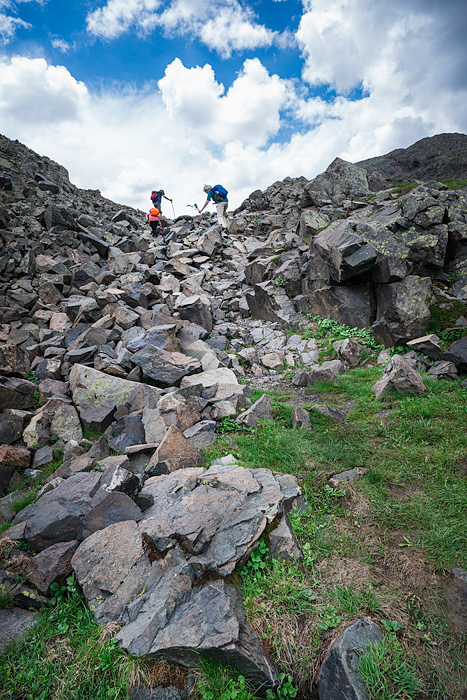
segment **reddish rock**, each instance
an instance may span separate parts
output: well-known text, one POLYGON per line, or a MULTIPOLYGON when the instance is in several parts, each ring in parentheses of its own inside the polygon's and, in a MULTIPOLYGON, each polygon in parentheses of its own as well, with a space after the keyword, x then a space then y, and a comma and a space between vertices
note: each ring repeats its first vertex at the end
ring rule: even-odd
POLYGON ((45 549, 30 560, 26 572, 27 577, 29 582, 33 584, 40 592, 46 594, 52 583, 57 583, 60 587, 72 572, 71 559, 79 544, 78 540, 74 540, 69 542, 61 542, 53 545, 45 549))
POLYGON ((31 455, 29 450, 26 448, 8 445, 4 445, 0 445, 0 464, 20 468, 28 468, 30 464, 31 455))

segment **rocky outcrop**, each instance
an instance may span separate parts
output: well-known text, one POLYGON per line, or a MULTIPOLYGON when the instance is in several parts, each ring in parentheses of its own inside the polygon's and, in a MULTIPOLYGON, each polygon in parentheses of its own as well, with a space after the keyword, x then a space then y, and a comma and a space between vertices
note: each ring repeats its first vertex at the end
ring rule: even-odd
POLYGON ((232 663, 256 685, 276 686, 279 678, 263 652, 259 639, 247 622, 236 589, 226 582, 226 578, 246 561, 251 552, 280 516, 293 507, 301 493, 299 487, 265 469, 248 470, 231 464, 224 466, 213 466, 207 471, 201 468, 185 468, 168 475, 148 478, 140 495, 152 498, 154 505, 146 509, 140 521, 127 520, 90 535, 77 550, 72 561, 75 572, 96 618, 101 622, 118 621, 124 625, 116 637, 131 654, 139 656, 161 656, 185 665, 196 665, 198 651, 215 651, 216 656, 232 663))

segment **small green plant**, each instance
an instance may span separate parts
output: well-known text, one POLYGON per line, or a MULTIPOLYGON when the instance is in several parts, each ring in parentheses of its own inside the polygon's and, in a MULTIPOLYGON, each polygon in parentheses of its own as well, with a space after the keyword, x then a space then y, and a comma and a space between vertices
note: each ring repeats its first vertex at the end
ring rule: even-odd
POLYGON ((266 696, 266 700, 287 700, 292 699, 296 697, 298 693, 298 688, 293 684, 293 680, 291 674, 280 673, 280 685, 275 692, 269 689, 267 691, 266 696))
POLYGON ((34 383, 34 384, 38 384, 39 382, 39 380, 36 374, 33 370, 30 370, 27 375, 27 380, 34 383))
POLYGON ((51 435, 49 439, 50 446, 56 443, 60 438, 60 436, 59 435, 55 433, 56 434, 51 435))
POLYGON ((268 548, 264 540, 260 540, 259 544, 251 554, 247 563, 242 570, 242 576, 246 576, 254 578, 258 578, 267 567, 264 558, 268 551, 268 548))
POLYGON ((39 406, 40 400, 40 394, 38 389, 36 388, 33 393, 33 407, 35 410, 39 406))
POLYGON ((0 584, 0 609, 2 609, 11 606, 13 602, 13 598, 12 596, 7 590, 4 584, 0 584))
POLYGON ((53 596, 50 601, 50 605, 57 605, 63 602, 66 597, 76 595, 78 591, 77 588, 75 575, 74 572, 71 576, 66 579, 66 585, 60 586, 56 583, 52 583, 50 586, 53 596))
POLYGON ((240 423, 237 423, 233 417, 227 416, 222 420, 217 432, 221 434, 232 432, 254 432, 254 428, 251 428, 240 423))
POLYGON ((328 603, 321 607, 318 613, 318 621, 317 626, 319 630, 324 631, 335 628, 342 622, 343 618, 341 615, 339 615, 335 607, 328 603))
POLYGON ((280 287, 284 287, 286 283, 286 281, 283 275, 279 275, 274 281, 275 286, 280 287))
POLYGON ((203 677, 199 684, 199 691, 203 700, 255 700, 256 696, 249 687, 244 676, 239 674, 232 668, 226 667, 214 661, 208 659, 201 656, 200 659, 203 671, 203 677))
POLYGON ((403 629, 404 629, 404 625, 400 622, 396 620, 390 620, 386 619, 381 621, 381 625, 385 631, 389 634, 394 634, 403 629))

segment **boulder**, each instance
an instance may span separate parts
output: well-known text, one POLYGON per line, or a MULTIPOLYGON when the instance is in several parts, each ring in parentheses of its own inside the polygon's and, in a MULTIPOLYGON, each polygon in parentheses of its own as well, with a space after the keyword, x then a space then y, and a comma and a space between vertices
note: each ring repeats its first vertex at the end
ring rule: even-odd
MULTIPOLYGON (((109 375, 98 371, 93 368, 75 364, 70 371, 69 380, 74 403, 80 411, 93 406, 99 407, 106 406, 120 406, 130 399, 134 391, 141 385, 137 382, 130 381, 109 375)), ((156 395, 158 389, 151 387, 147 388, 156 395)))
POLYGON ((5 608, 0 610, 0 653, 3 653, 7 646, 13 642, 19 640, 24 633, 36 625, 38 621, 39 613, 29 610, 18 608, 5 608))
POLYGON ((346 628, 342 634, 337 637, 322 663, 318 678, 319 700, 333 700, 341 697, 347 700, 369 700, 368 690, 358 674, 358 666, 359 656, 369 650, 371 646, 382 641, 382 635, 378 627, 369 619, 361 618, 346 628))
POLYGON ((418 371, 413 368, 407 360, 398 355, 394 355, 390 362, 386 365, 383 376, 371 387, 376 398, 383 397, 395 389, 400 394, 404 396, 411 394, 418 394, 427 390, 418 371))
POLYGON ((377 309, 377 318, 372 327, 376 339, 387 347, 405 343, 409 340, 425 335, 431 318, 429 307, 433 301, 433 295, 431 281, 428 277, 418 277, 411 275, 400 281, 392 284, 376 285, 377 309))
POLYGON ((465 372, 467 371, 467 336, 451 344, 448 348, 442 355, 440 359, 444 361, 452 362, 460 371, 465 372))
POLYGON ((340 205, 346 200, 357 199, 369 195, 369 189, 366 172, 364 169, 350 163, 337 157, 328 167, 325 171, 312 180, 306 185, 305 190, 312 204, 319 206, 330 204, 340 205))
POLYGON ((298 406, 293 409, 291 416, 292 426, 295 429, 300 428, 308 430, 311 430, 311 422, 309 414, 306 410, 299 406, 298 406))
POLYGON ((72 572, 71 560, 79 544, 78 540, 74 540, 67 542, 61 542, 53 545, 43 550, 31 559, 26 570, 26 574, 28 581, 36 587, 42 594, 47 594, 52 583, 56 583, 60 586, 64 584, 66 579, 72 572))
POLYGON ((6 377, 0 376, 0 411, 8 408, 24 410, 32 408, 36 401, 35 396, 37 389, 36 385, 32 382, 25 379, 14 377, 6 377))
POLYGON ((167 387, 179 385, 182 379, 188 375, 191 375, 201 370, 201 364, 197 359, 189 357, 180 352, 169 352, 153 345, 148 345, 133 355, 131 359, 132 363, 140 367, 143 373, 143 380, 160 387, 167 387))
POLYGON ((301 495, 295 480, 287 481, 265 469, 248 470, 234 465, 212 467, 206 471, 200 468, 178 470, 166 476, 148 478, 142 493, 153 496, 154 505, 146 510, 140 522, 127 521, 113 525, 92 535, 81 544, 72 561, 78 580, 97 620, 107 622, 119 619, 124 625, 116 637, 124 648, 136 656, 161 656, 185 665, 198 665, 197 653, 204 651, 231 663, 256 685, 277 686, 277 675, 262 651, 259 639, 249 626, 236 589, 225 584, 224 578, 245 561, 258 543, 265 529, 301 495))
POLYGON ((356 233, 346 220, 336 221, 314 238, 313 245, 323 260, 328 264, 333 280, 340 283, 359 276, 373 268, 377 260, 377 252, 374 247, 356 233))
POLYGON ((255 427, 260 421, 267 420, 272 420, 271 408, 273 401, 271 397, 264 393, 252 406, 237 417, 236 422, 248 427, 255 427))
POLYGON ((152 476, 164 474, 168 474, 176 470, 189 468, 199 466, 202 462, 202 456, 184 436, 182 432, 173 425, 168 430, 162 441, 149 462, 145 470, 147 476, 152 476))
POLYGON ((130 520, 139 521, 142 516, 141 510, 127 494, 120 491, 113 491, 97 504, 83 519, 83 530, 82 537, 85 539, 95 532, 106 528, 111 524, 130 520))

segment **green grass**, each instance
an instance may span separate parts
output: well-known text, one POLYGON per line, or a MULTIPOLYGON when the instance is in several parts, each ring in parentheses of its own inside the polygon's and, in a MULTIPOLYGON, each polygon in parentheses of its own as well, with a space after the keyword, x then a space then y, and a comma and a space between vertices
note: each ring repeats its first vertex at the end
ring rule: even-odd
POLYGON ((51 700, 57 698, 69 700, 120 700, 128 697, 128 685, 139 674, 139 662, 131 658, 110 639, 102 640, 102 627, 95 622, 82 597, 71 581, 68 593, 56 606, 42 612, 37 625, 18 642, 12 644, 0 658, 0 697, 4 700, 51 700))
POLYGON ((445 179, 440 181, 441 183, 446 185, 449 189, 454 189, 452 190, 460 189, 464 187, 467 187, 467 180, 463 179, 445 179))
MULTIPOLYGON (((263 553, 242 571, 241 583, 250 620, 272 647, 274 661, 282 671, 292 674, 303 698, 308 696, 313 675, 310 669, 329 633, 368 613, 383 624, 390 614, 396 621, 402 617, 408 627, 401 632, 403 640, 387 642, 379 668, 386 682, 370 696, 377 700, 390 699, 394 681, 402 684, 409 699, 411 673, 433 691, 433 698, 461 698, 459 689, 465 679, 463 648, 464 640, 443 620, 445 601, 438 589, 420 589, 408 582, 403 596, 400 583, 381 569, 388 557, 397 570, 398 557, 413 558, 438 577, 452 566, 467 568, 467 480, 461 464, 467 464, 467 393, 454 381, 434 381, 423 375, 427 390, 423 395, 403 397, 394 393, 378 401, 370 389, 383 372, 381 367, 364 367, 343 374, 337 387, 323 381, 309 389, 314 401, 309 403, 312 431, 290 429, 290 405, 281 405, 281 399, 294 400, 287 387, 272 395, 275 420, 265 422, 250 433, 231 432, 212 447, 214 457, 232 451, 242 465, 253 467, 264 467, 297 475, 311 507, 304 513, 292 513, 290 520, 305 557, 303 562, 272 562, 263 553), (334 490, 326 484, 329 475, 357 466, 367 469, 366 475, 352 487, 368 505, 363 515, 352 515, 344 489, 334 490), (343 559, 368 572, 358 584, 333 581, 333 568, 343 559), (352 407, 343 425, 310 409, 313 402, 352 407), (419 659, 392 678, 390 667, 400 665, 400 648, 419 659), (379 416, 384 409, 385 421, 379 416), (420 606, 413 604, 420 597, 420 606)), ((251 397, 254 401, 264 392, 254 392, 251 397)))
POLYGON ((424 688, 423 678, 414 660, 407 657, 406 651, 394 635, 390 635, 383 638, 381 643, 372 644, 369 651, 360 657, 358 666, 360 674, 368 688, 371 699, 384 700, 416 700, 424 688))

